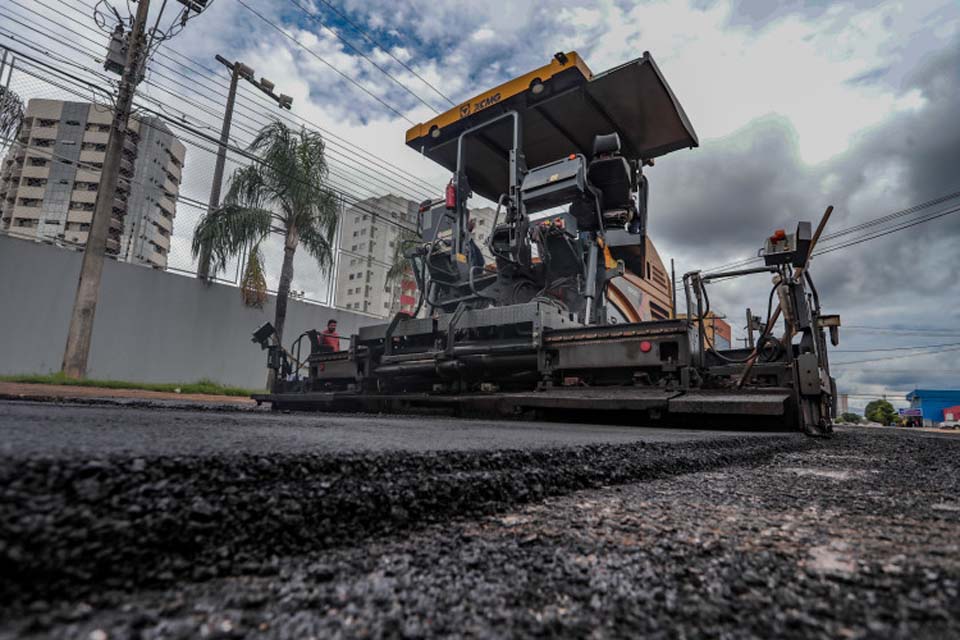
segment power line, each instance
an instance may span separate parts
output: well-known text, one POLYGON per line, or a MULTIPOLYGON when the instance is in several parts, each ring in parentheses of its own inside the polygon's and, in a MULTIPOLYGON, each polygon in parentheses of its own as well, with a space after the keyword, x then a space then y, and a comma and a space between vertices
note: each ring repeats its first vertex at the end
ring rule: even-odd
MULTIPOLYGON (((141 94, 141 98, 147 100, 156 104, 162 111, 166 111, 167 109, 166 105, 154 98, 147 96, 141 94)), ((347 181, 347 184, 350 184, 350 180, 348 176, 345 175, 336 169, 333 167, 330 168, 331 174, 339 178, 339 179, 347 181)), ((85 67, 79 66, 80 68, 96 77, 101 78, 107 78, 104 76, 96 72, 85 67)), ((193 104, 193 106, 203 109, 198 105, 192 103, 181 96, 176 96, 178 95, 173 93, 165 89, 169 93, 174 96, 179 97, 189 104, 193 104)), ((242 128, 253 135, 255 135, 256 131, 248 127, 238 124, 238 128, 242 128)), ((184 122, 190 120, 182 111, 179 116, 184 122)), ((391 191, 395 189, 395 187, 387 184, 383 183, 391 191)), ((212 127, 210 127, 204 123, 199 126, 203 126, 205 128, 210 128, 212 131, 212 127)), ((43 51, 44 54, 49 55, 49 52, 43 51)), ((25 40, 23 38, 19 38, 20 42, 25 40)), ((150 82, 146 82, 146 84, 151 84, 150 82)), ((0 34, 1 36, 6 34, 0 34)), ((81 97, 86 97, 85 95, 81 97)), ((360 173, 365 173, 364 171, 360 173)), ((370 177, 368 173, 368 177, 370 177)), ((349 168, 353 169, 352 167, 349 168)))
MULTIPOLYGON (((355 155, 366 156, 369 163, 402 180, 418 184, 417 189, 424 189, 432 195, 439 189, 436 185, 407 171, 367 150, 293 111, 278 114, 285 121, 292 124, 294 121, 327 134, 328 145, 343 149, 344 157, 352 160, 355 155)), ((182 62, 178 62, 163 51, 168 51, 192 65, 205 71, 208 75, 201 74, 205 81, 210 81, 222 89, 226 89, 225 83, 219 76, 217 71, 183 54, 163 43, 159 55, 193 74, 198 73, 190 69, 182 62)), ((38 4, 47 8, 77 25, 99 36, 100 32, 87 24, 69 16, 44 3, 40 0, 33 0, 38 4)), ((151 66, 155 64, 170 71, 201 88, 208 88, 196 78, 153 59, 151 66)), ((45 15, 25 9, 49 21, 70 33, 99 47, 101 43, 64 26, 45 15)), ((260 114, 247 105, 259 108, 258 104, 241 92, 237 97, 244 102, 243 107, 248 116, 260 114)), ((213 92, 220 100, 209 99, 218 107, 227 96, 223 93, 213 92)), ((86 14, 64 0, 60 0, 64 6, 81 15, 86 14)), ((92 8, 81 0, 75 0, 82 6, 92 8)), ((193 92, 198 95, 205 95, 194 87, 193 92)), ((91 54, 94 59, 99 59, 95 54, 91 54)))
POLYGON ((408 71, 414 75, 438 95, 448 102, 452 106, 456 106, 456 103, 410 67, 403 61, 393 55, 389 48, 371 37, 367 31, 359 26, 327 0, 318 0, 336 14, 346 23, 373 45, 378 47, 408 71))
POLYGON ((935 214, 930 215, 926 217, 909 223, 905 223, 898 227, 854 240, 838 245, 830 246, 818 251, 814 252, 813 256, 823 255, 837 250, 847 248, 871 240, 877 239, 918 225, 927 222, 960 212, 960 206, 935 214))
POLYGON ((831 353, 865 353, 913 350, 935 348, 960 346, 960 342, 947 343, 926 345, 896 347, 869 349, 831 349, 831 353))
POLYGON ((840 362, 830 364, 831 368, 847 366, 856 364, 860 364, 900 359, 929 355, 937 355, 949 352, 960 351, 960 347, 954 347, 935 351, 922 352, 878 358, 840 362))
POLYGON ((843 325, 843 329, 853 329, 870 332, 891 333, 897 333, 907 335, 928 335, 938 337, 960 337, 960 333, 955 332, 948 329, 934 329, 914 328, 892 327, 878 327, 859 325, 843 325))
MULTIPOLYGON (((148 79, 145 83, 149 86, 153 86, 173 95, 179 99, 190 104, 211 115, 217 116, 207 108, 197 105, 182 94, 173 92, 169 89, 160 84, 148 79)), ((98 44, 97 42, 54 21, 50 18, 41 14, 33 14, 51 22, 69 33, 94 44, 98 44)), ((338 153, 334 150, 335 152, 342 162, 357 164, 364 168, 366 166, 361 163, 352 157, 347 153, 338 153)), ((371 179, 386 183, 384 182, 385 178, 370 173, 358 167, 350 166, 351 169, 366 176, 371 179)), ((62 45, 67 47, 90 55, 95 61, 99 59, 95 53, 85 49, 81 49, 76 46, 72 46, 65 43, 59 43, 62 45)), ((152 75, 156 75, 162 78, 169 80, 182 87, 187 88, 186 86, 166 76, 155 71, 150 74, 152 75)), ((70 18, 64 14, 57 12, 73 22, 98 33, 100 33, 74 19, 70 18)), ((91 70, 85 69, 88 72, 100 78, 104 78, 108 82, 112 81, 108 77, 91 70)), ((19 22, 17 23, 41 35, 47 35, 46 33, 19 22)), ((185 75, 179 71, 173 70, 173 72, 178 74, 190 81, 196 83, 196 80, 185 75)), ((421 191, 414 196, 414 199, 424 199, 425 191, 421 191)), ((377 162, 375 164, 384 168, 391 173, 397 176, 396 172, 391 171, 381 163, 377 162)), ((210 102, 214 104, 218 107, 220 106, 219 101, 209 98, 210 102)), ((429 193, 432 193, 437 188, 431 185, 429 193)), ((194 90, 195 94, 205 97, 201 92, 194 90)), ((18 38, 14 35, 9 37, 23 41, 23 38, 18 38)), ((212 127, 212 131, 214 128, 209 123, 204 123, 204 126, 212 127)), ((248 114, 252 112, 246 107, 243 107, 248 114)), ((339 137, 334 134, 327 132, 332 137, 337 138, 339 137)), ((391 189, 398 189, 395 184, 390 186, 391 189)), ((262 126, 265 121, 257 121, 258 124, 262 126)), ((44 6, 41 0, 35 0, 40 4, 44 6)), ((49 51, 44 51, 47 55, 51 55, 49 51)), ((419 190, 421 188, 414 185, 414 188, 419 190)), ((73 66, 79 66, 74 63, 69 63, 73 66)), ((404 188, 400 187, 400 191, 402 192, 404 188)), ((247 131, 252 131, 248 126, 247 131)), ((286 121, 291 122, 287 118, 286 121)), ((335 144, 334 146, 340 146, 335 144)))
MULTIPOLYGON (((403 225, 379 212, 373 210, 365 200, 332 185, 328 185, 329 189, 359 210, 381 220, 386 223, 411 232, 416 233, 415 229, 403 225)), ((208 134, 204 133, 189 125, 179 122, 165 114, 140 106, 141 110, 148 112, 175 127, 211 143, 219 144, 219 141, 208 134)), ((266 162, 248 151, 228 144, 227 148, 234 153, 264 166, 270 166, 266 162)), ((11 49, 26 62, 41 67, 50 68, 50 66, 38 61, 30 56, 11 49)), ((59 87, 65 91, 76 94, 76 92, 45 78, 21 69, 22 72, 59 87)), ((81 78, 55 68, 55 72, 81 84, 91 84, 81 78)), ((200 149, 213 153, 213 149, 184 136, 185 140, 200 149)), ((145 126, 153 126, 144 121, 145 126)))
POLYGON ((322 22, 318 16, 310 12, 295 0, 287 0, 293 5, 298 8, 306 15, 315 21, 322 27, 337 38, 348 47, 366 60, 374 67, 407 92, 435 113, 439 113, 439 111, 408 87, 402 83, 388 71, 379 65, 368 56, 334 30, 322 22))
MULTIPOLYGON (((893 220, 955 199, 960 197, 960 191, 955 191, 938 197, 847 228, 826 234, 821 239, 825 241, 832 240, 859 231, 886 223, 893 220)), ((742 258, 732 262, 702 270, 704 274, 712 273, 730 268, 735 268, 745 266, 763 259, 761 255, 742 258)), ((819 252, 820 254, 857 244, 863 240, 836 245, 832 248, 819 252)))
POLYGON ((243 0, 235 0, 242 6, 277 31, 296 44, 332 70, 338 75, 360 89, 365 93, 373 98, 379 103, 412 125, 416 124, 401 112, 372 92, 355 80, 342 72, 329 62, 311 49, 307 47, 281 27, 251 7, 243 0))

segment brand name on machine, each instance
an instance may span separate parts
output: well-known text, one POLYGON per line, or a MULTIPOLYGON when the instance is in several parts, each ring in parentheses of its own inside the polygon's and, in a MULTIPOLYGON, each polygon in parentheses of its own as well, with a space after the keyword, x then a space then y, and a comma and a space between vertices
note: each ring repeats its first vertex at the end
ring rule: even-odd
POLYGON ((499 92, 482 99, 472 104, 468 103, 461 106, 460 111, 460 116, 463 117, 479 111, 498 103, 501 99, 501 95, 499 92))

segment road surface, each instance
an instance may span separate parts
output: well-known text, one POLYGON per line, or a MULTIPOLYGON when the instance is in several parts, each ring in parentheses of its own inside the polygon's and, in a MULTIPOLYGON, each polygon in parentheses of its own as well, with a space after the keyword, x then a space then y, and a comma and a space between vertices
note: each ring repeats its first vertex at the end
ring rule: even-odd
POLYGON ((960 632, 960 438, 851 428, 826 441, 794 435, 656 431, 611 427, 453 421, 445 418, 287 415, 0 403, 0 600, 0 638, 50 638, 571 637, 957 637, 960 632))
MULTIPOLYGON (((432 416, 339 415, 300 413, 283 414, 260 411, 211 411, 40 403, 0 402, 0 455, 55 455, 69 457, 88 455, 194 455, 244 453, 315 453, 408 451, 412 452, 517 449, 645 442, 682 442, 770 435, 735 431, 721 432, 533 422, 460 419, 432 416)), ((779 437, 799 439, 799 434, 783 433, 779 437)))

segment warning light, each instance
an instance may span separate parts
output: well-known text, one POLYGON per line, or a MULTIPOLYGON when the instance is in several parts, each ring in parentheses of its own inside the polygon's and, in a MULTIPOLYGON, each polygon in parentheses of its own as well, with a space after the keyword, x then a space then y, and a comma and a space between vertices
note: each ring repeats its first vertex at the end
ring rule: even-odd
POLYGON ((649 341, 642 341, 640 344, 640 349, 643 353, 647 353, 651 351, 652 347, 652 343, 649 341))
POLYGON ((571 153, 568 158, 569 160, 573 160, 577 157, 575 153, 571 153))

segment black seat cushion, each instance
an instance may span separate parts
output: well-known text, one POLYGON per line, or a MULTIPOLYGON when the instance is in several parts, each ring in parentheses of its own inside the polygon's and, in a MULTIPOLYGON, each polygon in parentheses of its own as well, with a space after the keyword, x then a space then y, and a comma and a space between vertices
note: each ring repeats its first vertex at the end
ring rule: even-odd
POLYGON ((626 159, 620 156, 593 159, 589 166, 587 176, 589 183, 601 192, 601 206, 603 210, 630 207, 631 189, 630 168, 626 159))

